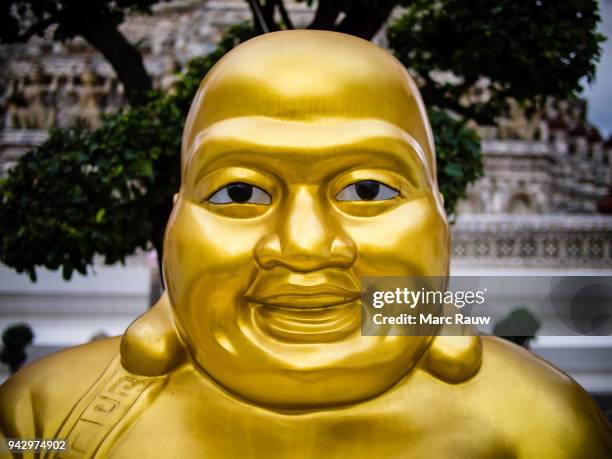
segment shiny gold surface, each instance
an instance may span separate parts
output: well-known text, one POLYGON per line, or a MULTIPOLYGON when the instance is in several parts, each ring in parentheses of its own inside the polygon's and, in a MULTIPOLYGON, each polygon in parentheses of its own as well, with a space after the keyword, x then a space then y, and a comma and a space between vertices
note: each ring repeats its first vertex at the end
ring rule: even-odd
POLYGON ((397 60, 373 45, 346 35, 302 31, 258 38, 228 54, 206 77, 187 120, 183 142, 184 181, 167 230, 164 270, 171 302, 175 307, 178 327, 197 363, 222 386, 255 403, 280 408, 310 408, 355 402, 377 395, 394 384, 421 358, 430 338, 362 337, 360 331, 359 277, 379 275, 447 275, 448 265, 448 227, 434 180, 431 138, 423 107, 413 83, 397 60), (231 182, 245 182, 260 188, 270 197, 270 204, 214 204, 208 198, 231 182), (392 199, 364 201, 336 199, 343 189, 361 180, 375 180, 400 193, 392 199))
POLYGON ((67 437, 74 449, 60 457, 379 458, 602 458, 612 456, 611 429, 588 395, 573 381, 523 349, 491 337, 365 337, 360 334, 360 277, 382 275, 448 275, 449 231, 435 177, 435 156, 428 121, 417 89, 401 65, 386 52, 358 38, 329 32, 292 31, 269 34, 252 40, 230 52, 205 78, 193 103, 183 136, 182 183, 165 237, 164 274, 168 290, 155 307, 133 323, 122 338, 87 345, 55 354, 21 370, 0 388, 0 427, 5 437, 67 437))

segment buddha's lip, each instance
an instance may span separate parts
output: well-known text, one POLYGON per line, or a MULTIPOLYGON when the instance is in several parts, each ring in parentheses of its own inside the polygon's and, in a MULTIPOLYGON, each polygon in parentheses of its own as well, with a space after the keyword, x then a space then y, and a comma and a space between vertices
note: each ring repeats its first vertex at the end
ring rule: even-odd
POLYGON ((359 295, 347 294, 342 295, 333 293, 314 293, 312 294, 291 294, 281 295, 265 298, 252 298, 248 297, 248 299, 254 302, 267 305, 281 307, 287 309, 319 308, 337 306, 349 303, 359 298, 359 295))
POLYGON ((349 273, 338 270, 332 270, 324 272, 296 273, 281 270, 276 272, 268 272, 258 277, 245 294, 246 298, 251 302, 292 309, 326 307, 339 305, 351 302, 361 297, 361 293, 357 283, 349 273))

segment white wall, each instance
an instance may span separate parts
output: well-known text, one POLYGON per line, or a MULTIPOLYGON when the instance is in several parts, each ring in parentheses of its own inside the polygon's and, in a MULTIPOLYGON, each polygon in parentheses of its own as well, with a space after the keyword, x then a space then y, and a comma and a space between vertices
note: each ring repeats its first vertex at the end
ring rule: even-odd
POLYGON ((151 270, 145 260, 136 262, 128 262, 127 266, 97 266, 86 276, 75 274, 69 283, 63 280, 60 273, 46 270, 37 270, 38 278, 37 283, 32 283, 27 275, 20 275, 8 267, 0 265, 0 330, 4 330, 8 325, 18 322, 26 322, 34 331, 34 345, 28 349, 29 360, 66 346, 72 346, 88 342, 96 335, 101 333, 110 336, 122 334, 128 325, 148 308, 151 270))

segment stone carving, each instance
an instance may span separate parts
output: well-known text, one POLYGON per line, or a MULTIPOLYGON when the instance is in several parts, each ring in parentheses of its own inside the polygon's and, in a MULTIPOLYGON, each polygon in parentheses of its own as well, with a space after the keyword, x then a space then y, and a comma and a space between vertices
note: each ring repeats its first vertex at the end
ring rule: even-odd
POLYGON ((114 77, 102 77, 89 62, 85 62, 83 69, 79 72, 75 69, 72 75, 53 75, 46 72, 40 64, 34 62, 30 72, 25 78, 14 78, 8 82, 8 90, 4 97, 6 106, 4 127, 8 129, 48 129, 56 126, 65 127, 73 125, 81 120, 93 128, 98 127, 103 114, 118 111, 124 104, 121 87, 114 77))

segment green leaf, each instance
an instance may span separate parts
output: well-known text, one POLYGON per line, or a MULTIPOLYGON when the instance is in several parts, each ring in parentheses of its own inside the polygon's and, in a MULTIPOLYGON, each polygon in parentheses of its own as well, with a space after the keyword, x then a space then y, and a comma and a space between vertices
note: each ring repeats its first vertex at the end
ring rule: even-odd
POLYGON ((454 163, 450 163, 445 166, 444 171, 445 173, 451 177, 460 178, 464 176, 463 172, 460 167, 460 166, 454 163))
POLYGON ((147 177, 151 177, 153 174, 153 165, 151 161, 145 159, 141 159, 136 162, 134 166, 135 171, 141 176, 147 177))
POLYGON ((104 208, 100 208, 96 214, 95 217, 95 222, 98 223, 98 224, 103 222, 106 214, 106 209, 104 208))

